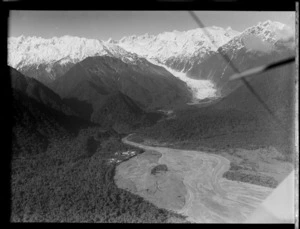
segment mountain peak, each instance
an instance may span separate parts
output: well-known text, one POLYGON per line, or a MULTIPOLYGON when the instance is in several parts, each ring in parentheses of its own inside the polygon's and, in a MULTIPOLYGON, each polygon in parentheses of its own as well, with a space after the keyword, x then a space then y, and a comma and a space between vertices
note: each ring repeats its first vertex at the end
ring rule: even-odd
POLYGON ((17 37, 10 37, 8 40, 8 64, 13 67, 18 68, 18 69, 24 67, 22 66, 45 64, 53 63, 59 60, 63 59, 67 60, 71 60, 71 62, 79 61, 89 56, 101 55, 106 53, 104 49, 105 45, 102 41, 94 39, 88 39, 75 36, 65 35, 66 36, 49 38, 47 39, 33 36, 33 37, 28 36, 28 37, 23 36, 17 37))
POLYGON ((52 80, 63 73, 73 64, 77 63, 90 56, 101 56, 106 55, 118 58, 124 62, 136 65, 143 61, 142 57, 157 65, 162 64, 178 71, 188 72, 194 64, 199 64, 208 56, 215 52, 221 47, 236 50, 246 45, 253 50, 261 50, 262 46, 268 48, 265 50, 273 50, 274 44, 285 40, 292 41, 291 37, 296 36, 291 28, 279 22, 267 20, 249 28, 241 33, 232 29, 231 27, 223 28, 216 26, 212 26, 204 28, 198 28, 181 32, 176 30, 169 32, 164 32, 157 35, 150 35, 147 33, 139 36, 135 35, 124 37, 117 42, 110 37, 107 41, 103 41, 96 39, 88 39, 75 36, 66 35, 61 37, 46 38, 26 36, 10 37, 8 40, 8 64, 24 73, 28 71, 35 72, 45 69, 45 75, 52 80), (211 35, 207 37, 206 31, 211 35), (55 69, 61 67, 65 70, 55 69))
POLYGON ((273 51, 279 50, 278 47, 280 46, 284 46, 291 50, 294 45, 295 35, 295 31, 290 27, 280 22, 268 20, 258 23, 257 25, 249 27, 229 42, 223 46, 222 45, 222 50, 234 50, 236 51, 246 47, 246 50, 262 53, 269 53, 273 51))
POLYGON ((276 26, 278 28, 282 28, 286 25, 280 22, 268 20, 267 20, 263 22, 261 22, 257 25, 260 26, 265 27, 272 26, 276 26))
POLYGON ((268 20, 263 22, 259 22, 256 26, 253 26, 247 29, 242 33, 247 34, 251 34, 256 36, 261 37, 261 39, 265 41, 270 41, 268 42, 273 43, 279 40, 289 40, 296 35, 294 29, 280 22, 268 20))
POLYGON ((211 28, 217 30, 223 30, 223 28, 216 26, 212 26, 207 28, 211 28))
MULTIPOLYGON (((152 35, 146 34, 139 36, 133 35, 135 36, 123 37, 117 44, 129 52, 133 52, 152 61, 157 64, 160 63, 164 64, 171 59, 178 59, 188 60, 194 58, 200 58, 208 53, 216 50, 216 46, 218 47, 226 43, 239 33, 239 32, 232 30, 226 30, 220 27, 214 26, 206 28, 212 36, 213 44, 211 41, 206 35, 202 27, 182 32, 175 30, 171 32, 164 32, 157 35, 152 35)), ((180 66, 181 70, 185 66, 180 66)))
POLYGON ((288 27, 288 26, 280 22, 267 20, 267 21, 264 22, 259 24, 258 26, 260 26, 264 28, 275 32, 279 30, 283 30, 290 27, 288 27))
POLYGON ((103 41, 95 39, 90 39, 67 35, 60 37, 55 37, 46 39, 39 37, 28 37, 22 36, 16 38, 11 36, 8 40, 8 65, 17 69, 25 74, 27 74, 39 79, 42 83, 50 83, 58 77, 65 73, 70 67, 88 57, 95 56, 101 56, 106 55, 119 58, 125 58, 127 63, 132 63, 137 61, 135 56, 126 51, 115 43, 111 38, 109 41, 103 41))
POLYGON ((288 28, 290 27, 280 22, 276 21, 267 20, 263 22, 260 22, 256 25, 248 28, 243 32, 247 31, 252 30, 256 28, 257 30, 257 27, 259 31, 266 30, 274 31, 278 30, 282 30, 286 28, 288 28))
POLYGON ((110 38, 104 43, 115 44, 117 43, 117 41, 116 41, 111 38, 110 38))

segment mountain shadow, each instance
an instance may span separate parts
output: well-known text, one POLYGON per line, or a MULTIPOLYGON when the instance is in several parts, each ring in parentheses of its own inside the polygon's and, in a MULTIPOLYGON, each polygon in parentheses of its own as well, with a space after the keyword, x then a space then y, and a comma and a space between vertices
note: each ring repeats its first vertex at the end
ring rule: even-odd
POLYGON ((84 101, 81 101, 75 98, 64 98, 62 101, 64 102, 74 111, 81 117, 87 120, 90 120, 93 109, 92 105, 84 101))
POLYGON ((98 123, 105 128, 110 128, 112 127, 120 132, 129 132, 139 127, 144 126, 148 126, 152 124, 158 120, 162 116, 155 112, 146 112, 139 107, 132 99, 120 92, 115 92, 107 97, 102 103, 99 109, 95 110, 91 118, 92 121, 98 123))
POLYGON ((100 102, 109 94, 119 91, 132 99, 141 105, 147 108, 158 108, 171 106, 175 103, 182 103, 189 101, 192 95, 185 83, 175 77, 162 67, 152 64, 143 58, 140 58, 138 63, 130 62, 115 57, 105 56, 98 56, 94 57, 89 57, 76 64, 65 74, 55 81, 55 91, 64 98, 75 98, 86 101, 90 103, 96 103, 100 102))
POLYGON ((45 151, 52 139, 63 138, 70 136, 76 136, 80 129, 96 125, 88 121, 72 114, 75 114, 70 107, 63 103, 59 96, 43 85, 35 80, 24 76, 11 68, 12 87, 12 132, 13 152, 23 152, 33 154, 37 154, 45 151))
POLYGON ((295 114, 295 65, 291 64, 280 68, 275 69, 253 77, 249 79, 249 83, 271 111, 271 115, 245 85, 241 85, 231 93, 206 107, 200 107, 194 106, 189 108, 176 111, 176 118, 164 120, 151 127, 140 131, 141 135, 162 141, 175 142, 185 142, 186 146, 192 147, 201 146, 220 149, 229 148, 247 148, 254 149, 262 147, 275 146, 289 161, 294 154, 295 114))

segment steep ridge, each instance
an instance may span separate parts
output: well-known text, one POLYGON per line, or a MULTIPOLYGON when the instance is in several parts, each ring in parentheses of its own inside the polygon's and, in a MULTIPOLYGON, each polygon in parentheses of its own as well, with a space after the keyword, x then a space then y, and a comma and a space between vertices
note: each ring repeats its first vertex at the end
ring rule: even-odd
POLYGON ((60 97, 60 96, 55 93, 50 89, 38 81, 32 78, 27 77, 22 74, 15 69, 11 67, 8 66, 11 79, 11 85, 13 89, 33 99, 39 103, 44 104, 44 105, 61 112, 67 115, 77 115, 60 97))
POLYGON ((274 116, 271 116, 257 99, 248 89, 245 85, 239 87, 234 91, 225 97, 205 107, 192 106, 175 112, 173 119, 169 119, 158 123, 154 126, 140 131, 141 135, 155 139, 164 142, 177 142, 191 148, 201 146, 206 146, 212 148, 224 149, 231 148, 254 148, 274 146, 284 155, 288 157, 293 156, 294 134, 295 126, 294 122, 295 96, 294 97, 295 64, 291 64, 284 67, 270 71, 252 78, 249 82, 255 90, 272 112, 274 116))
MULTIPOLYGON (((10 187, 11 191, 11 221, 16 222, 84 222, 124 222, 131 223, 150 222, 148 223, 168 222, 168 218, 178 215, 155 207, 137 196, 124 191, 117 188, 113 181, 114 170, 115 166, 108 162, 113 158, 121 158, 126 161, 126 156, 116 155, 117 153, 132 151, 137 153, 142 151, 126 145, 119 141, 122 135, 112 129, 100 129, 100 126, 73 116, 67 115, 43 103, 52 99, 52 93, 44 93, 41 99, 29 90, 33 83, 39 93, 43 90, 38 88, 40 83, 35 80, 28 82, 26 77, 16 71, 10 75, 8 70, 6 76, 12 75, 13 80, 11 107, 5 113, 13 113, 5 121, 12 120, 12 130, 6 134, 12 150, 10 163, 11 169, 10 187), (120 212, 120 208, 127 215, 116 218, 116 213, 120 212), (116 205, 115 200, 120 197, 124 200, 116 205), (90 215, 97 215, 91 219, 90 215), (45 99, 49 95, 51 99, 45 99)), ((134 107, 125 97, 125 102, 134 107)), ((184 217, 179 216, 179 220, 184 217)))
POLYGON ((104 132, 99 130, 99 126, 89 123, 82 125, 81 120, 75 117, 67 116, 50 108, 21 92, 13 88, 13 118, 14 122, 12 132, 12 146, 11 175, 10 184, 12 196, 11 211, 11 222, 58 222, 78 222, 121 223, 159 223, 168 222, 169 218, 178 217, 179 222, 184 221, 184 217, 158 208, 137 196, 117 188, 113 180, 115 165, 110 163, 111 158, 119 158, 125 161, 127 156, 121 156, 122 152, 132 152, 139 153, 143 151, 124 144, 119 140, 122 135, 110 129, 104 132), (115 200, 121 196, 122 201, 116 204, 115 200), (121 208, 122 216, 115 218, 121 208), (90 215, 96 215, 93 219, 90 215), (121 154, 116 156, 116 152, 121 154))
MULTIPOLYGON (((111 39, 104 41, 67 36, 64 36, 59 38, 45 39, 38 37, 12 37, 8 39, 8 64, 17 69, 27 76, 35 78, 54 90, 54 80, 65 74, 71 68, 77 63, 90 56, 100 56, 107 55, 118 58, 127 63, 133 61, 140 65, 136 54, 146 58, 155 64, 163 64, 173 69, 186 71, 197 61, 205 59, 207 55, 215 50, 215 47, 205 35, 202 29, 196 29, 183 32, 176 31, 163 33, 156 36, 150 35, 125 37, 118 42, 111 39)), ((224 29, 214 26, 208 28, 214 39, 213 43, 219 46, 227 42, 239 33, 230 28, 224 29)), ((200 85, 199 90, 209 84, 200 85)))
POLYGON ((120 92, 116 92, 109 95, 102 104, 100 108, 93 113, 91 120, 97 123, 101 123, 104 128, 110 127, 112 129, 118 130, 118 132, 126 132, 126 130, 130 131, 141 127, 143 128, 154 124, 163 117, 163 114, 156 112, 147 112, 140 108, 137 103, 127 96, 120 92))
POLYGON ((117 44, 128 51, 133 52, 155 62, 166 65, 166 66, 178 71, 187 71, 194 65, 195 61, 204 60, 206 56, 215 51, 215 46, 219 47, 226 43, 240 33, 229 28, 225 29, 219 27, 214 26, 205 28, 210 33, 213 44, 205 34, 204 30, 200 28, 182 32, 177 31, 161 33, 156 36, 147 34, 140 36, 135 36, 123 37, 120 41, 116 42, 117 44))
POLYGON ((78 98, 79 100, 86 101, 94 105, 94 111, 109 94, 119 91, 126 95, 137 102, 139 106, 146 108, 155 108, 171 106, 175 103, 183 103, 189 101, 191 97, 191 93, 186 86, 186 84, 175 77, 163 68, 152 64, 144 59, 137 59, 138 63, 129 61, 125 62, 118 58, 107 56, 89 57, 78 63, 73 67, 64 75, 55 81, 54 90, 64 98, 78 98))
POLYGON ((101 123, 106 128, 110 127, 114 127, 114 129, 120 129, 122 132, 122 129, 130 129, 131 127, 135 128, 142 120, 145 113, 138 105, 127 96, 119 92, 117 92, 108 96, 103 103, 101 107, 94 112, 91 118, 94 122, 101 123))
MULTIPOLYGON (((119 41, 112 40, 104 41, 66 36, 58 38, 47 39, 32 37, 25 37, 9 38, 8 43, 9 56, 8 63, 23 73, 38 80, 53 89, 57 90, 57 84, 53 82, 69 71, 76 64, 88 57, 99 57, 103 56, 120 59, 116 62, 109 61, 106 65, 99 65, 97 70, 93 70, 94 75, 107 75, 129 74, 124 69, 124 63, 137 73, 141 74, 141 71, 156 75, 169 75, 166 71, 171 71, 173 75, 186 83, 184 87, 188 86, 193 92, 193 97, 204 98, 219 95, 224 96, 237 87, 239 83, 227 84, 228 77, 235 72, 221 56, 220 53, 226 54, 239 71, 245 70, 262 64, 269 63, 293 55, 295 44, 294 40, 295 30, 279 22, 265 21, 249 28, 241 33, 235 31, 230 28, 225 29, 215 26, 206 28, 213 42, 206 35, 203 29, 196 29, 183 32, 176 31, 163 33, 156 36, 150 35, 124 37, 119 41), (167 66, 165 72, 153 65, 167 66), (203 80, 196 83, 197 78, 203 80), (115 64, 118 68, 111 65, 115 64)), ((118 90, 134 99, 138 98, 139 105, 143 105, 158 108, 170 103, 169 99, 174 101, 174 94, 165 96, 158 102, 159 94, 154 97, 149 95, 156 91, 145 87, 145 77, 136 77, 135 82, 143 87, 128 87, 128 77, 122 77, 118 90), (125 84, 120 91, 121 84, 125 84)), ((67 87, 66 93, 60 89, 60 95, 69 93, 69 89, 72 88, 72 94, 79 94, 83 86, 74 87, 86 73, 76 67, 72 74, 82 75, 67 87)), ((93 89, 103 94, 108 93, 106 86, 96 87, 92 84, 93 89)), ((109 86, 111 91, 112 81, 116 81, 116 76, 113 80, 106 77, 105 82, 97 84, 104 84, 109 86)), ((156 78, 150 77, 160 85, 166 81, 161 82, 156 78)), ((90 88, 90 83, 82 81, 86 88, 90 88)), ((90 60, 89 70, 96 62, 90 60)), ((155 84, 151 81, 149 86, 155 84)), ((101 76, 102 81, 105 76, 101 76)))
POLYGON ((68 36, 64 36, 59 38, 55 37, 50 39, 46 39, 39 37, 29 37, 21 36, 19 37, 10 37, 8 40, 8 64, 29 77, 33 77, 51 88, 53 81, 61 76, 69 70, 75 64, 90 56, 96 56, 107 55, 114 56, 119 58, 127 56, 133 59, 134 54, 130 54, 118 46, 95 39, 90 39, 68 36))
MULTIPOLYGON (((139 107, 135 102, 127 96, 116 90, 107 92, 105 96, 101 97, 101 94, 96 94, 95 101, 91 100, 87 102, 74 97, 65 98, 61 99, 60 96, 36 80, 23 75, 16 70, 10 67, 12 83, 14 93, 18 97, 17 101, 21 100, 23 94, 25 103, 32 109, 38 109, 37 113, 40 113, 39 109, 45 110, 49 110, 50 116, 57 116, 59 120, 65 120, 66 124, 73 122, 65 119, 63 115, 76 116, 92 122, 100 124, 103 128, 109 128, 113 127, 121 131, 128 131, 140 125, 149 125, 161 118, 161 114, 157 113, 146 112, 139 107)), ((80 83, 84 92, 90 92, 94 87, 99 93, 99 88, 90 82, 85 83, 80 83)), ((27 105, 19 110, 26 109, 27 105)), ((42 112, 42 117, 45 115, 42 112)), ((84 121, 77 121, 80 123, 84 121)), ((34 116, 33 114, 29 116, 34 116)))
POLYGON ((44 152, 52 141, 56 139, 62 139, 67 138, 73 135, 77 135, 80 129, 95 125, 76 116, 71 115, 67 115, 56 109, 54 109, 31 97, 22 91, 12 88, 12 94, 13 98, 12 103, 12 119, 13 123, 12 128, 12 140, 13 152, 15 152, 14 156, 18 156, 20 154, 38 154, 44 152))
POLYGON ((235 83, 227 84, 229 78, 235 71, 221 55, 225 55, 231 60, 231 64, 240 72, 260 65, 267 64, 295 55, 294 46, 295 48, 295 35, 290 27, 278 22, 267 21, 247 29, 224 45, 219 48, 216 53, 212 54, 205 60, 195 65, 187 72, 187 76, 200 79, 208 79, 212 81, 218 89, 220 89, 223 95, 225 95, 238 86, 238 81, 235 83))

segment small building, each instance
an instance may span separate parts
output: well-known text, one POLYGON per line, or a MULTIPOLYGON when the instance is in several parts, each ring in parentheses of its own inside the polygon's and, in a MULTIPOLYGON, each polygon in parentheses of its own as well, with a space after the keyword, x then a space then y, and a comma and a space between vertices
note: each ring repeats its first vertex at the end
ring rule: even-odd
POLYGON ((122 152, 122 155, 128 155, 129 153, 129 151, 124 151, 126 152, 122 152))
POLYGON ((117 160, 114 158, 112 158, 108 160, 109 163, 113 163, 117 160))
POLYGON ((131 151, 130 154, 132 156, 136 154, 136 152, 135 151, 131 151))

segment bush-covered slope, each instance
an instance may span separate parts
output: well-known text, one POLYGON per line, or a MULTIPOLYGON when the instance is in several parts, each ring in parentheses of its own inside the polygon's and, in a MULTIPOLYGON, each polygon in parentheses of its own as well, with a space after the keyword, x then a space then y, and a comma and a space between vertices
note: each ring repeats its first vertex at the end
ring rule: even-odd
POLYGON ((266 146, 276 146, 278 150, 287 155, 292 155, 294 142, 293 144, 295 126, 294 121, 294 107, 295 103, 294 90, 294 65, 289 65, 252 78, 250 83, 254 89, 272 111, 273 115, 270 115, 257 99, 248 89, 245 85, 241 86, 232 93, 207 107, 183 109, 176 112, 176 117, 172 119, 167 119, 147 129, 139 131, 141 135, 164 141, 175 142, 182 142, 189 143, 194 146, 206 146, 214 148, 234 147, 249 148, 256 148, 266 146))

